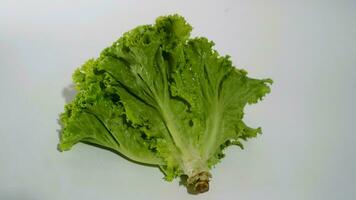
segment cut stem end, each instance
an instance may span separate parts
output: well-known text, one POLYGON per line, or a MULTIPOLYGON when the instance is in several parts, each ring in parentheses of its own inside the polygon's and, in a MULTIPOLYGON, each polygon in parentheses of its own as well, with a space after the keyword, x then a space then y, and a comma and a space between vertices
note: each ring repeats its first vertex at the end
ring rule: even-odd
POLYGON ((209 179, 211 178, 211 174, 210 173, 206 171, 202 171, 202 172, 197 173, 194 175, 190 177, 188 177, 187 184, 188 182, 188 187, 190 187, 194 193, 203 193, 208 191, 209 189, 209 179))

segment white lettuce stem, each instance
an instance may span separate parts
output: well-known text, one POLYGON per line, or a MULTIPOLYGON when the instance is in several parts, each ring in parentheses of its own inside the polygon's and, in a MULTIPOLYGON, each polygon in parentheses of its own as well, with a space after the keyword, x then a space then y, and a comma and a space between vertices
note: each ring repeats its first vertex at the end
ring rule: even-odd
POLYGON ((193 193, 201 193, 205 192, 209 190, 209 180, 211 176, 210 172, 209 174, 209 169, 207 165, 203 160, 199 159, 183 159, 183 166, 184 172, 188 177, 187 182, 187 186, 191 188, 193 193))
MULTIPOLYGON (((208 159, 210 158, 211 154, 213 154, 215 149, 214 146, 216 146, 216 142, 218 137, 219 131, 219 124, 220 126, 222 116, 221 115, 221 111, 220 104, 216 103, 216 105, 212 107, 211 111, 212 115, 207 119, 207 124, 208 126, 205 131, 204 134, 202 142, 202 150, 203 158, 207 160, 208 159)), ((216 102, 220 102, 217 98, 216 102)))

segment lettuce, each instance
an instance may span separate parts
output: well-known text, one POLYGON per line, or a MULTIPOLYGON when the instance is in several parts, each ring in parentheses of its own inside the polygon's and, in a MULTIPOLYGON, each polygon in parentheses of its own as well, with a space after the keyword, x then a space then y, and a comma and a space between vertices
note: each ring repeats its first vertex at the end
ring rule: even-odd
POLYGON ((65 112, 61 114, 60 120, 63 126, 60 138, 59 149, 63 151, 70 150, 75 143, 82 142, 92 144, 114 151, 135 162, 158 166, 164 172, 166 180, 171 180, 178 176, 187 176, 187 186, 197 193, 206 192, 209 188, 209 180, 211 176, 209 169, 219 162, 224 155, 223 149, 231 145, 237 145, 243 147, 241 141, 255 136, 261 132, 261 128, 251 128, 242 121, 244 105, 255 103, 270 91, 269 85, 273 81, 269 79, 253 79, 246 76, 247 72, 243 70, 235 68, 228 56, 220 56, 217 51, 213 49, 214 43, 202 37, 196 38, 190 38, 191 27, 180 15, 171 15, 157 18, 154 25, 146 25, 140 26, 126 33, 109 47, 103 50, 98 58, 89 60, 73 74, 73 80, 78 93, 72 102, 65 106, 65 112))

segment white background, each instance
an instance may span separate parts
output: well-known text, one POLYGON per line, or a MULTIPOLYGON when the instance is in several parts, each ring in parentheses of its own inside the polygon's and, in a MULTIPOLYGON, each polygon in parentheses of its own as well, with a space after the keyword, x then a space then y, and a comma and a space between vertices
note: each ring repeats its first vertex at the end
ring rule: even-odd
POLYGON ((234 0, 204 1, 165 0, 157 1, 140 0, 114 1, 6 1, 0 0, 0 200, 99 200, 160 199, 255 200, 265 199, 272 200, 351 200, 356 198, 356 139, 355 134, 356 92, 356 1, 265 1, 261 0, 239 1, 234 0), (210 192, 196 196, 187 194, 185 188, 178 185, 178 180, 171 183, 165 182, 159 169, 134 164, 110 152, 82 144, 77 145, 72 151, 61 153, 56 150, 58 139, 58 114, 62 112, 65 101, 73 93, 66 88, 71 84, 71 73, 89 58, 97 56, 102 49, 108 46, 125 32, 138 25, 152 23, 157 16, 173 13, 180 13, 193 25, 193 36, 205 36, 214 41, 220 54, 230 54, 235 65, 248 71, 251 77, 262 78, 270 77, 275 81, 271 93, 260 104, 247 107, 245 121, 253 127, 262 126, 264 135, 245 143, 245 151, 232 147, 226 151, 227 157, 212 170, 213 177, 210 192))

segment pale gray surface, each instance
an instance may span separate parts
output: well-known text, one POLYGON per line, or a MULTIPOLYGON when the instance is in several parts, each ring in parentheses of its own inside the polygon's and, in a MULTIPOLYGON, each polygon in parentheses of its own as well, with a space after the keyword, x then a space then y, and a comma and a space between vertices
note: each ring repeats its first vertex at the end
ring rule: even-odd
POLYGON ((356 139, 354 131, 356 104, 356 1, 231 1, 146 1, 142 0, 112 1, 0 1, 0 200, 66 200, 171 199, 191 199, 248 200, 252 199, 289 200, 351 200, 356 198, 356 162, 355 149, 356 139), (217 49, 223 54, 230 54, 236 65, 249 71, 250 76, 259 78, 272 77, 275 82, 270 95, 261 103, 247 108, 246 120, 251 126, 263 126, 264 135, 246 143, 246 150, 231 148, 226 151, 227 157, 214 169, 210 192, 197 196, 187 194, 184 187, 178 187, 178 180, 171 183, 163 181, 161 172, 155 168, 150 168, 131 163, 107 151, 80 144, 70 152, 60 153, 56 150, 58 125, 56 120, 64 105, 63 89, 70 84, 72 71, 87 59, 95 56, 124 32, 140 24, 152 23, 157 16, 176 12, 182 14, 195 28, 192 34, 204 36, 215 41, 217 49))

